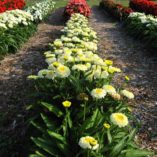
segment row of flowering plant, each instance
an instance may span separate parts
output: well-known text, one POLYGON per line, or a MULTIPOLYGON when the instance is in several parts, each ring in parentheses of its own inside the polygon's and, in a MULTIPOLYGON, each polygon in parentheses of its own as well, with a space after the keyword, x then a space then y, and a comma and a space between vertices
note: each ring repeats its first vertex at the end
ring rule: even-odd
POLYGON ((0 14, 0 32, 4 30, 10 29, 19 25, 23 25, 27 26, 28 25, 32 22, 41 20, 46 16, 47 16, 51 9, 52 10, 54 7, 55 2, 48 0, 46 0, 46 1, 35 4, 35 5, 28 8, 25 11, 17 9, 15 10, 7 11, 3 13, 0 14))
POLYGON ((35 32, 36 28, 36 24, 34 24, 34 20, 32 15, 24 11, 16 9, 16 10, 7 11, 3 13, 0 14, 0 52, 0 56, 3 55, 4 55, 9 52, 14 52, 19 48, 21 44, 25 42, 28 38, 30 36, 35 32))
POLYGON ((50 12, 54 8, 55 2, 54 2, 51 0, 44 0, 46 1, 39 2, 34 5, 27 8, 26 11, 28 12, 32 15, 33 15, 35 21, 40 21, 44 19, 50 12))
POLYGON ((144 40, 147 46, 151 47, 149 48, 155 48, 156 50, 157 46, 157 32, 156 34, 157 26, 157 18, 154 18, 154 17, 150 15, 146 15, 143 13, 136 12, 131 14, 130 14, 128 18, 125 23, 127 28, 128 32, 137 38, 144 40))
POLYGON ((23 0, 0 0, 0 13, 2 13, 8 10, 23 9, 25 5, 25 1, 23 0))
POLYGON ((56 39, 51 45, 51 50, 44 53, 48 65, 47 69, 40 70, 37 75, 32 75, 27 78, 31 79, 35 83, 36 95, 38 100, 35 104, 28 107, 35 111, 35 118, 30 122, 37 128, 34 137, 31 138, 37 147, 34 153, 30 157, 40 156, 65 157, 145 157, 152 153, 139 149, 134 140, 136 128, 133 129, 131 125, 132 121, 130 110, 126 104, 127 101, 134 98, 134 94, 126 89, 124 88, 130 78, 125 77, 124 85, 116 87, 113 83, 114 76, 121 73, 121 69, 113 66, 113 62, 110 60, 105 60, 98 56, 97 51, 97 43, 98 41, 96 33, 88 25, 87 18, 79 14, 73 14, 69 21, 67 23, 66 27, 62 30, 63 34, 60 39, 56 39))
POLYGON ((134 10, 138 12, 142 12, 147 14, 151 14, 155 16, 157 16, 157 2, 146 0, 131 0, 130 3, 130 7, 134 10))
POLYGON ((25 10, 21 10, 17 9, 5 12, 0 14, 0 55, 4 55, 9 52, 13 52, 17 51, 18 48, 36 31, 37 23, 46 17, 54 7, 54 2, 50 0, 46 0, 46 1, 38 3, 33 6, 28 8, 25 10))
POLYGON ((87 0, 70 0, 67 5, 64 12, 65 16, 69 17, 74 13, 79 13, 87 17, 89 17, 89 16, 91 12, 91 10, 86 1, 87 0))
POLYGON ((105 9, 105 11, 109 12, 111 15, 120 20, 122 20, 126 19, 129 15, 129 14, 133 12, 134 11, 130 8, 129 8, 117 3, 113 0, 102 0, 100 3, 100 7, 104 9, 105 9))
POLYGON ((12 29, 12 28, 17 26, 18 25, 22 26, 22 25, 26 26, 33 22, 34 20, 33 16, 31 14, 21 10, 17 9, 15 10, 7 11, 3 13, 0 14, 0 32, 5 30, 12 29))

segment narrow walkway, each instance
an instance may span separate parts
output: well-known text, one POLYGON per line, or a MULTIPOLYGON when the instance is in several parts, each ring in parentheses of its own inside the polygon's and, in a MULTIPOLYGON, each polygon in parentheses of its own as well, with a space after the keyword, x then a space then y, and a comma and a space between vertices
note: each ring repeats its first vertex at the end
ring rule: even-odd
MULTIPOLYGON (((36 74, 40 69, 44 68, 44 61, 43 52, 49 49, 48 44, 50 43, 60 35, 60 31, 64 25, 64 20, 62 16, 63 9, 58 9, 50 16, 46 22, 39 24, 37 33, 31 38, 30 38, 28 42, 24 44, 20 51, 15 54, 9 55, 4 58, 4 60, 0 61, 0 156, 10 157, 10 150, 16 154, 15 156, 19 156, 20 150, 22 156, 24 155, 23 150, 25 146, 23 143, 23 139, 25 136, 26 127, 25 124, 27 114, 25 110, 26 105, 30 102, 29 97, 30 97, 29 93, 31 85, 26 79, 28 75, 32 74, 36 74)), ((14 154, 11 155, 14 156, 14 154)))
POLYGON ((132 80, 129 87, 131 91, 135 92, 136 98, 134 102, 133 102, 135 109, 134 113, 138 119, 142 122, 141 134, 140 135, 143 140, 143 145, 147 147, 152 148, 157 150, 157 91, 156 93, 157 86, 157 55, 153 56, 150 52, 143 47, 144 43, 141 43, 135 39, 132 38, 126 34, 126 30, 121 26, 121 24, 116 21, 106 13, 102 10, 97 7, 93 8, 93 14, 90 20, 90 24, 93 29, 98 33, 99 40, 99 54, 104 58, 110 59, 114 61, 115 65, 119 67, 123 70, 125 74, 129 76, 132 80))

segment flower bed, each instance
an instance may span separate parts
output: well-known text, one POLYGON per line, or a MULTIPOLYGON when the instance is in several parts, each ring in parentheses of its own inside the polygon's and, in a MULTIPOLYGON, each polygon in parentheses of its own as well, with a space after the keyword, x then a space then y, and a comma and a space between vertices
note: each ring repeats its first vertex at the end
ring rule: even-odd
POLYGON ((131 8, 125 7, 122 5, 117 3, 116 4, 114 0, 102 0, 100 4, 101 8, 105 9, 105 11, 109 12, 111 15, 120 20, 126 19, 130 13, 134 12, 133 11, 131 8))
POLYGON ((131 0, 130 3, 130 7, 134 10, 138 12, 142 12, 147 14, 151 14, 155 16, 157 16, 157 3, 152 1, 146 0, 131 0))
POLYGON ((30 13, 33 17, 35 21, 40 21, 44 19, 50 12, 54 7, 55 2, 54 2, 51 0, 47 0, 40 2, 35 4, 35 5, 32 6, 27 8, 26 11, 30 13))
POLYGON ((33 16, 30 14, 24 11, 16 9, 17 10, 7 11, 5 13, 1 13, 0 16, 0 30, 3 31, 10 29, 17 26, 18 25, 23 25, 27 26, 28 25, 33 21, 34 21, 33 16))
POLYGON ((32 15, 24 11, 20 10, 13 10, 11 11, 7 11, 3 13, 0 14, 0 51, 0 55, 4 55, 9 52, 14 52, 19 48, 21 44, 27 40, 27 38, 34 33, 36 29, 36 25, 33 22, 34 20, 32 15))
POLYGON ((141 39, 141 40, 145 41, 145 43, 148 47, 157 49, 157 36, 156 32, 157 28, 157 18, 153 18, 155 17, 148 15, 143 14, 145 13, 139 13, 135 12, 135 13, 130 14, 127 20, 126 21, 126 27, 129 33, 137 38, 141 39))
POLYGON ((8 10, 23 9, 25 5, 25 1, 23 0, 0 0, 0 13, 2 13, 8 10))
POLYGON ((89 16, 91 12, 91 11, 86 1, 84 0, 70 0, 67 5, 64 12, 65 16, 69 17, 73 14, 75 13, 79 13, 87 17, 89 17, 89 16))
POLYGON ((88 25, 87 18, 79 14, 73 14, 66 26, 62 31, 64 34, 60 39, 56 39, 51 45, 51 51, 44 52, 48 66, 47 69, 40 70, 37 75, 30 76, 27 78, 35 80, 36 98, 38 100, 34 105, 28 106, 35 111, 35 118, 33 118, 32 123, 37 129, 34 135, 36 136, 31 138, 38 148, 33 155, 29 155, 32 157, 40 155, 41 156, 76 157, 104 157, 105 153, 109 157, 145 157, 152 153, 139 149, 134 140, 136 129, 131 127, 131 123, 133 119, 131 115, 129 106, 127 104, 128 99, 133 99, 135 95, 124 88, 128 82, 128 76, 121 87, 113 86, 112 81, 117 73, 121 73, 120 69, 113 66, 113 62, 110 60, 104 60, 95 53, 97 50, 97 34, 88 25))
POLYGON ((3 13, 0 14, 0 55, 4 55, 7 53, 11 52, 15 52, 18 50, 22 43, 26 42, 26 41, 29 37, 33 35, 33 34, 36 30, 37 26, 37 23, 47 16, 49 13, 54 7, 54 2, 50 1, 52 0, 46 0, 48 1, 41 2, 29 8, 28 8, 24 11, 16 9, 16 10, 7 11, 3 13))

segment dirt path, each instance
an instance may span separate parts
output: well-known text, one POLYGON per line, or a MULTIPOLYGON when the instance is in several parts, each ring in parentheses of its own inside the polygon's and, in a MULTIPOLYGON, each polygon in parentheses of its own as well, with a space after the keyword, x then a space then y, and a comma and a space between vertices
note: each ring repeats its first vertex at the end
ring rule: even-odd
POLYGON ((25 134, 25 118, 27 114, 25 110, 26 104, 30 103, 29 96, 29 91, 31 86, 26 79, 28 75, 32 74, 36 74, 38 71, 44 67, 44 59, 42 53, 48 49, 48 43, 52 42, 55 39, 60 35, 60 31, 63 27, 64 21, 62 18, 62 14, 63 10, 59 9, 54 12, 49 18, 46 22, 39 24, 37 32, 34 37, 30 38, 29 40, 22 48, 18 53, 12 55, 6 56, 4 60, 0 61, 0 156, 10 157, 15 156, 19 156, 19 150, 22 151, 25 146, 21 145, 24 143, 22 140, 25 134), (13 152, 16 154, 9 154, 13 152))
POLYGON ((93 10, 93 14, 90 20, 91 27, 98 33, 99 40, 99 51, 101 56, 105 58, 112 59, 116 66, 120 67, 132 80, 129 88, 135 93, 136 97, 134 102, 135 106, 135 110, 134 112, 137 118, 142 122, 141 135, 143 139, 143 144, 148 147, 152 147, 157 150, 157 139, 155 133, 157 133, 157 94, 156 90, 157 86, 157 56, 154 56, 147 50, 137 40, 133 39, 129 36, 126 35, 126 31, 118 22, 113 19, 106 13, 102 10, 98 9, 96 6, 93 10), (146 132, 149 136, 147 138, 146 132))

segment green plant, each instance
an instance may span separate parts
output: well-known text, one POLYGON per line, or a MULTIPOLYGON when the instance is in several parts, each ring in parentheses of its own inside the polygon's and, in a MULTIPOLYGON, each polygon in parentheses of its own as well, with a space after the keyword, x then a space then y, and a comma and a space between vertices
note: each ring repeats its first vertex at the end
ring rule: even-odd
POLYGON ((47 0, 47 1, 42 2, 35 5, 31 7, 29 7, 24 11, 20 10, 16 10, 8 11, 0 15, 1 22, 0 23, 0 55, 2 58, 5 54, 12 53, 10 52, 15 53, 22 45, 22 44, 26 42, 29 37, 30 37, 36 32, 37 28, 37 24, 42 20, 46 19, 52 9, 54 9, 54 4, 56 4, 52 1, 47 0), (44 9, 42 8, 43 6, 44 8, 44 9))
POLYGON ((154 17, 150 15, 146 15, 142 13, 134 12, 136 13, 132 13, 128 18, 125 23, 126 29, 127 29, 129 34, 133 35, 134 37, 139 39, 145 42, 146 46, 152 49, 156 49, 157 47, 156 43, 157 41, 157 36, 156 29, 157 29, 156 25, 157 21, 154 17))
POLYGON ((12 29, 7 30, 2 33, 0 37, 0 50, 1 54, 0 55, 4 55, 11 52, 13 53, 17 51, 24 42, 26 42, 29 37, 33 35, 37 28, 37 25, 33 23, 27 26, 28 27, 23 26, 19 26, 15 27, 12 29))
POLYGON ((46 60, 49 68, 38 71, 38 75, 32 75, 27 78, 35 80, 36 95, 38 99, 38 102, 28 107, 35 111, 35 117, 32 118, 31 122, 37 130, 36 137, 31 137, 32 140, 38 148, 34 150, 34 154, 30 155, 30 157, 44 156, 61 157, 124 157, 131 157, 133 153, 135 157, 144 157, 154 153, 139 149, 134 139, 138 126, 131 114, 127 104, 127 99, 134 99, 134 94, 124 89, 129 80, 127 76, 124 83, 119 87, 113 87, 112 82, 116 73, 121 73, 120 69, 113 66, 113 62, 110 60, 104 60, 94 53, 97 51, 97 37, 95 32, 88 26, 88 22, 86 18, 79 14, 73 14, 66 26, 62 31, 64 34, 60 39, 56 39, 53 44, 50 44, 51 48, 51 51, 45 52, 46 60), (132 127, 132 124, 136 124, 136 127, 132 127))

